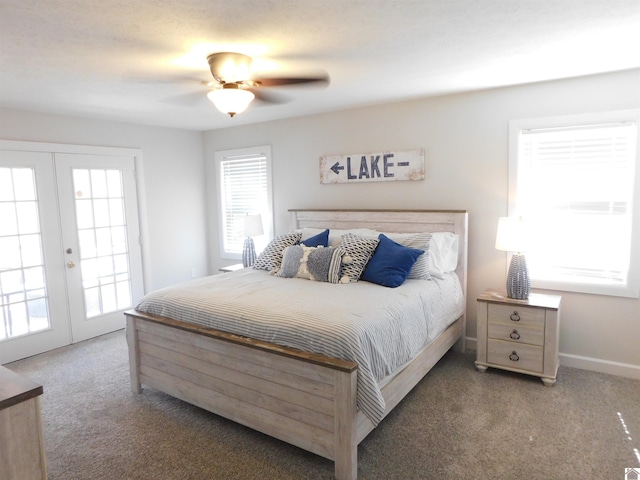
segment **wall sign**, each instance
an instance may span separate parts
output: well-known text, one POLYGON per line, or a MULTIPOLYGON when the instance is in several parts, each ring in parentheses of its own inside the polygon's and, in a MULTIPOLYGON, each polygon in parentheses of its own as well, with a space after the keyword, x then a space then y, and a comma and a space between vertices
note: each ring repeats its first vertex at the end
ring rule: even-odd
POLYGON ((325 155, 320 158, 320 180, 321 184, 339 183, 421 180, 425 179, 424 168, 424 148, 419 150, 373 153, 363 153, 340 155, 325 155))

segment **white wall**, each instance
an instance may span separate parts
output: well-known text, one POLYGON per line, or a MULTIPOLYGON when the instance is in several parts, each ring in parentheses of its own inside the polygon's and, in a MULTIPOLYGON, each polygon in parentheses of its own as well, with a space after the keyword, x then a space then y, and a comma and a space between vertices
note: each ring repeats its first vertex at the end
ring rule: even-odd
MULTIPOLYGON (((509 120, 640 107, 640 70, 440 97, 205 132, 205 150, 209 191, 209 205, 216 205, 212 165, 214 151, 266 144, 272 145, 276 233, 288 230, 287 208, 362 208, 467 209, 469 213, 469 266, 468 337, 476 336, 476 296, 486 288, 503 286, 506 275, 506 254, 494 249, 497 218, 507 215, 508 163, 508 124, 509 120), (412 148, 425 147, 427 177, 425 181, 323 185, 319 183, 318 160, 321 155, 332 153, 350 153, 412 148)), ((563 295, 561 335, 562 363, 640 377, 640 300, 559 292, 563 295)), ((227 262, 218 258, 217 221, 215 208, 209 210, 210 255, 212 271, 227 262)))
POLYGON ((0 139, 11 140, 101 146, 138 148, 143 151, 143 183, 146 199, 142 207, 146 214, 143 222, 146 232, 149 248, 149 256, 143 260, 149 273, 146 290, 152 290, 190 279, 194 268, 197 276, 207 275, 206 214, 204 172, 203 133, 199 132, 137 125, 4 109, 0 109, 0 139))

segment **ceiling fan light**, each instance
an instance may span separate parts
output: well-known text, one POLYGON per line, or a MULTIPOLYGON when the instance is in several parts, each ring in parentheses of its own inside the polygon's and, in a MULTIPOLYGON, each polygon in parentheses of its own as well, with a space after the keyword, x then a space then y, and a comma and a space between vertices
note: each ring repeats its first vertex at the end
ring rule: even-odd
POLYGON ((221 88, 223 89, 213 90, 206 94, 220 112, 228 114, 232 117, 236 114, 244 111, 255 97, 255 95, 250 91, 239 88, 221 88))

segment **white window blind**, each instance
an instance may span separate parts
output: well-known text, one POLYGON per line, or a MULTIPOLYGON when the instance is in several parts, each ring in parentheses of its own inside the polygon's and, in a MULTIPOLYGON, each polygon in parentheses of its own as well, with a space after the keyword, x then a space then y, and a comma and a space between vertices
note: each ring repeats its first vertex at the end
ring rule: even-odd
POLYGON ((577 291, 614 294, 616 288, 627 288, 632 272, 632 240, 634 212, 634 183, 637 158, 637 123, 630 121, 609 122, 520 129, 518 141, 517 178, 517 214, 526 216, 532 227, 532 246, 526 257, 532 279, 544 287, 546 281, 577 285, 606 287, 601 291, 577 288, 577 291))
MULTIPOLYGON (((266 234, 270 231, 269 225, 272 217, 270 205, 271 201, 269 174, 269 155, 265 148, 257 148, 255 152, 239 151, 217 152, 216 156, 219 162, 219 188, 221 239, 221 252, 223 257, 230 258, 237 258, 241 255, 244 239, 243 224, 243 217, 248 214, 261 214, 266 234)), ((262 239, 256 237, 256 247, 260 247, 262 239)))

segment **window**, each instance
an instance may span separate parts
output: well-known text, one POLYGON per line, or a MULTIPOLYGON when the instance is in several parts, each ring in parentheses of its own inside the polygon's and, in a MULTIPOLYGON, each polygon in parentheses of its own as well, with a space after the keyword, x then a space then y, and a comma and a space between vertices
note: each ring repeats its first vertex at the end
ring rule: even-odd
POLYGON ((254 238, 256 249, 259 253, 265 246, 269 239, 273 237, 273 225, 271 179, 271 160, 270 145, 250 148, 215 152, 216 169, 218 178, 219 223, 221 258, 241 259, 244 237, 242 216, 249 214, 261 214, 263 223, 264 235, 254 238))
POLYGON ((640 291, 640 188, 638 161, 638 130, 640 111, 634 111, 515 121, 510 123, 509 216, 522 216, 529 221, 532 233, 531 249, 526 256, 533 287, 638 298, 640 291))

